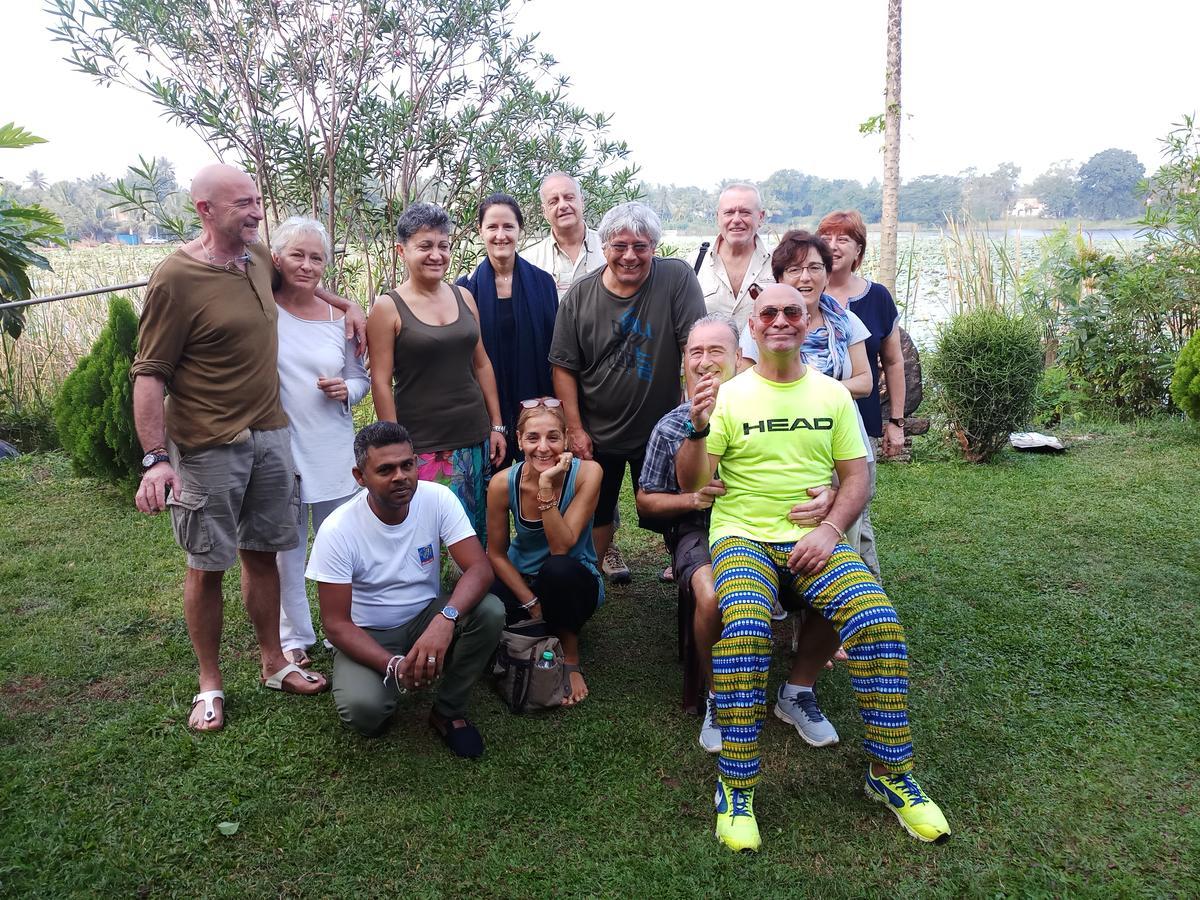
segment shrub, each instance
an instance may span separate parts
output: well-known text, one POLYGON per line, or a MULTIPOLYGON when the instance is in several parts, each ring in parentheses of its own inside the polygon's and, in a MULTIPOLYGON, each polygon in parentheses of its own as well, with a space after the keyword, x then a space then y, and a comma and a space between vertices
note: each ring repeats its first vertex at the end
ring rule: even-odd
POLYGON ((940 329, 935 356, 930 365, 932 377, 938 382, 941 404, 965 457, 971 462, 986 462, 1007 443, 1009 433, 1026 424, 1033 409, 1043 365, 1039 323, 1029 317, 1014 317, 998 310, 985 308, 957 315, 940 329))
POLYGON ((128 374, 135 353, 138 318, 130 302, 123 296, 110 301, 108 321, 90 352, 66 379, 55 403, 55 415, 62 446, 71 456, 75 469, 81 474, 93 476, 132 490, 139 478, 142 453, 134 429, 132 413, 132 388, 128 374))
POLYGON ((1060 362, 1088 397, 1091 404, 1099 409, 1113 411, 1118 419, 1147 416, 1165 411, 1169 405, 1169 384, 1173 362, 1182 342, 1179 332, 1180 324, 1194 319, 1196 312, 1190 263, 1185 252, 1139 252, 1112 261, 1094 280, 1094 291, 1082 297, 1078 304, 1068 309, 1065 319, 1067 330, 1058 349, 1060 362))
POLYGON ((1031 421, 1035 427, 1044 428, 1054 427, 1062 422, 1064 418, 1080 418, 1080 409, 1087 401, 1087 396, 1073 386, 1067 371, 1058 365, 1045 368, 1040 378, 1035 398, 1031 421))
POLYGON ((1200 331, 1196 331, 1184 346, 1177 359, 1171 384, 1171 395, 1176 405, 1194 420, 1200 421, 1200 331))
POLYGON ((59 442, 52 408, 44 403, 25 403, 18 405, 11 405, 0 403, 0 440, 8 441, 19 450, 25 452, 38 452, 59 449, 59 442))

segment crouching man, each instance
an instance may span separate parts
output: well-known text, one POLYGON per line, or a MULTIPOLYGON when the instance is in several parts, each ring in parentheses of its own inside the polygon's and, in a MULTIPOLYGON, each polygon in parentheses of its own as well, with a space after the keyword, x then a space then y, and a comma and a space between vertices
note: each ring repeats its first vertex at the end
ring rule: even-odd
POLYGON ((453 753, 461 757, 478 758, 484 751, 482 736, 465 715, 469 693, 496 647, 505 616, 503 604, 487 591, 495 578, 482 547, 458 499, 444 485, 418 480, 416 455, 406 429, 389 421, 363 427, 354 440, 355 478, 365 490, 331 514, 317 534, 306 575, 318 584, 322 624, 334 648, 333 697, 341 720, 368 738, 382 733, 396 708, 399 689, 427 688, 440 678, 429 722, 453 753), (449 598, 439 595, 439 562, 442 543, 463 572, 449 598))
POLYGON ((790 609, 803 604, 832 624, 849 656, 847 666, 865 729, 864 747, 871 760, 865 779, 866 795, 889 806, 909 833, 923 841, 943 842, 951 834, 943 814, 913 778, 913 749, 907 713, 908 665, 904 630, 888 598, 843 534, 867 502, 868 482, 865 453, 852 398, 844 386, 805 365, 801 351, 809 322, 802 296, 793 286, 768 285, 755 300, 749 324, 760 354, 756 366, 724 385, 715 371, 700 380, 693 394, 685 438, 676 457, 678 484, 685 491, 699 491, 709 484, 718 465, 725 492, 714 499, 709 534, 714 580, 722 628, 712 653, 718 724, 722 741, 715 802, 717 837, 734 850, 757 850, 762 845, 754 812, 754 790, 760 778, 758 739, 765 717, 767 680, 771 649, 771 608, 777 597, 790 609), (835 468, 842 484, 832 508, 817 526, 795 524, 787 514, 808 487, 824 483, 835 468))

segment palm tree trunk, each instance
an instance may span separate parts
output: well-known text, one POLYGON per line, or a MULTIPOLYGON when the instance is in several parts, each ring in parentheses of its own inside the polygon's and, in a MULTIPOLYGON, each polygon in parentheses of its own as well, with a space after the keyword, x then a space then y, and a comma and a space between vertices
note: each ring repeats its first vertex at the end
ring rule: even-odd
POLYGON ((879 279, 894 296, 896 292, 899 175, 901 87, 901 0, 889 0, 885 100, 885 142, 881 224, 882 228, 880 254, 879 279))

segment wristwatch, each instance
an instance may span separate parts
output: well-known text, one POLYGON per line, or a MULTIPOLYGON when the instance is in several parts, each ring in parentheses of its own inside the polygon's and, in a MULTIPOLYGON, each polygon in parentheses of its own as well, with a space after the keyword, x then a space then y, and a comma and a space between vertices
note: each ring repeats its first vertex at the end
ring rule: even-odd
POLYGON ((905 418, 901 417, 889 417, 888 422, 904 430, 906 422, 905 418))
POLYGON ((699 440, 707 437, 711 430, 711 423, 706 424, 703 430, 697 431, 690 418, 685 421, 685 438, 689 440, 699 440))
POLYGON ((452 623, 456 623, 459 617, 460 612, 457 608, 447 605, 439 613, 452 623))
POLYGON ((169 457, 164 448, 156 448, 146 453, 142 459, 141 463, 143 471, 161 462, 169 462, 169 457))

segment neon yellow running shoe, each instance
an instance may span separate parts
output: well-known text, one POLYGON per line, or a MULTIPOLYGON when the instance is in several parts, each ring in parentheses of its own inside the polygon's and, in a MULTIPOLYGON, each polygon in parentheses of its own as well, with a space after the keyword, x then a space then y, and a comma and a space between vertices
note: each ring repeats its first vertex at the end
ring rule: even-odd
POLYGON ((866 796, 889 806, 909 834, 923 842, 942 843, 949 839, 951 832, 948 824, 941 810, 923 791, 911 773, 891 774, 875 777, 868 767, 865 785, 866 796))
POLYGON ((716 825, 715 836, 726 846, 732 850, 740 852, 749 852, 758 851, 761 846, 761 839, 753 808, 754 789, 729 788, 718 778, 714 801, 716 809, 716 825))

